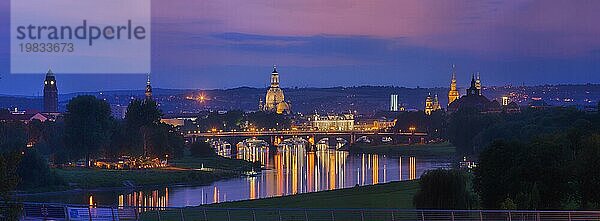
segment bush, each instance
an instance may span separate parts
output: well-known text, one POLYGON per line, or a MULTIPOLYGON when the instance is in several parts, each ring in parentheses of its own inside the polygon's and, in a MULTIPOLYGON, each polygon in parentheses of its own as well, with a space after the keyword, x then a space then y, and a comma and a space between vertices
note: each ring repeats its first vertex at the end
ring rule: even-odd
POLYGON ((465 171, 459 170, 452 170, 438 169, 428 171, 423 174, 420 179, 419 182, 420 189, 415 196, 413 202, 416 207, 420 209, 473 209, 477 207, 477 197, 472 188, 471 174, 465 171))
POLYGON ((62 179, 55 173, 49 170, 47 161, 34 149, 30 149, 25 151, 23 157, 18 165, 17 169, 17 173, 20 175, 21 181, 18 186, 21 189, 27 189, 43 187, 47 187, 59 185, 62 185, 63 183, 62 179))

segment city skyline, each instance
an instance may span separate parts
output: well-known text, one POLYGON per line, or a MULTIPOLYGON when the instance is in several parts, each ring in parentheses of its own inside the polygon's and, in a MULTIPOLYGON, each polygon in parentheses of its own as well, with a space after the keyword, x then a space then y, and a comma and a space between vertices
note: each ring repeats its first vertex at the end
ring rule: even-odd
MULTIPOLYGON (((512 1, 508 2, 486 1, 455 1, 442 3, 430 1, 381 1, 366 3, 351 1, 316 2, 262 1, 251 4, 236 1, 200 2, 181 0, 169 3, 153 1, 153 15, 152 78, 154 88, 193 89, 218 89, 244 87, 268 87, 269 68, 276 63, 286 81, 281 87, 326 87, 371 85, 417 87, 448 87, 452 65, 456 64, 458 85, 465 88, 472 73, 480 72, 487 85, 517 85, 570 84, 600 83, 600 41, 595 38, 600 31, 592 26, 600 3, 590 2, 575 5, 560 1, 512 1), (315 4, 321 7, 308 7, 315 4)), ((41 70, 35 75, 10 75, 8 52, 9 14, 9 0, 0 3, 0 58, 0 94, 15 95, 41 95, 40 85, 46 70, 41 70)), ((65 75, 53 69, 62 83, 59 87, 62 93, 143 88, 146 75, 65 75)))

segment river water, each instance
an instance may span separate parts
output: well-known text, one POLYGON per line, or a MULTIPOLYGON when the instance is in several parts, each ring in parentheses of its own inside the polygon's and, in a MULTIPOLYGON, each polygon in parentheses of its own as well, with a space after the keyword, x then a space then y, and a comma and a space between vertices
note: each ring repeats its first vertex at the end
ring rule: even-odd
POLYGON ((313 152, 307 152, 302 144, 297 145, 281 145, 274 154, 259 146, 243 147, 234 157, 254 161, 261 161, 264 166, 265 170, 255 176, 241 177, 218 181, 206 186, 179 186, 134 190, 77 191, 61 193, 42 194, 24 197, 23 201, 38 202, 55 202, 77 204, 117 205, 132 206, 168 206, 173 207, 194 206, 219 202, 254 199, 352 187, 356 185, 369 185, 394 181, 410 180, 417 179, 425 170, 451 167, 452 157, 389 156, 376 154, 351 154, 345 151, 339 151, 326 148, 313 152))

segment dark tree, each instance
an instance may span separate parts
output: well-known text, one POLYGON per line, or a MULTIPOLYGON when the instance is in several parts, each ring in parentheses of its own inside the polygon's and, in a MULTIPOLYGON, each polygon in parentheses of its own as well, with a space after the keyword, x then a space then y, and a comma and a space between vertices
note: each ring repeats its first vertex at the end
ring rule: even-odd
POLYGON ((14 193, 20 180, 20 179, 17 173, 17 165, 21 158, 20 153, 16 152, 6 153, 0 153, 0 216, 0 220, 18 220, 19 215, 21 210, 19 205, 14 203, 5 203, 15 201, 14 193))
POLYGON ((199 157, 204 157, 217 155, 216 154, 214 150, 211 146, 211 145, 203 141, 199 141, 189 145, 190 152, 192 156, 199 157))
POLYGON ((178 133, 174 127, 167 124, 161 123, 152 128, 152 130, 148 144, 148 150, 151 155, 156 156, 164 156, 169 155, 173 157, 179 157, 183 156, 183 151, 185 144, 183 137, 180 133, 178 133))
POLYGON ((291 121, 289 116, 279 114, 272 112, 255 112, 247 115, 247 121, 249 122, 249 126, 253 128, 260 129, 276 129, 280 130, 283 129, 287 129, 291 127, 291 121))
POLYGON ((36 149, 31 148, 25 151, 23 156, 18 166, 17 171, 22 181, 19 184, 19 189, 28 189, 45 187, 49 187, 62 184, 62 181, 59 176, 50 170, 46 159, 41 156, 36 149))
POLYGON ((26 146, 28 138, 26 126, 22 122, 16 121, 9 121, 7 122, 0 122, 0 153, 5 152, 19 152, 23 150, 26 146))
POLYGON ((518 143, 510 143, 502 141, 496 141, 484 151, 480 154, 478 167, 475 170, 475 188, 481 198, 481 204, 483 208, 491 208, 498 209, 500 203, 511 196, 514 202, 514 195, 513 193, 518 192, 519 179, 519 175, 515 167, 518 159, 516 153, 522 148, 522 145, 518 143))
POLYGON ((162 128, 166 129, 168 131, 167 136, 168 149, 166 153, 167 153, 173 156, 171 157, 178 158, 183 157, 184 153, 185 146, 185 142, 184 138, 173 126, 165 124, 162 124, 162 128))
POLYGON ((150 99, 141 100, 137 99, 133 99, 128 106, 126 116, 125 114, 126 126, 129 129, 137 130, 143 126, 150 125, 155 125, 159 124, 163 113, 159 110, 158 105, 154 100, 150 99))
POLYGON ((29 136, 28 142, 32 144, 34 148, 38 150, 40 154, 49 156, 54 162, 63 163, 67 161, 65 148, 64 143, 64 122, 59 122, 49 121, 41 122, 37 120, 33 120, 27 124, 27 128, 29 136))
POLYGON ((468 172, 460 170, 449 170, 439 169, 437 170, 431 170, 424 173, 419 180, 419 185, 420 189, 414 197, 414 205, 420 209, 473 209, 477 208, 477 196, 474 192, 470 174, 468 172))
POLYGON ((437 138, 446 139, 447 137, 446 130, 447 124, 446 120, 447 116, 443 111, 435 111, 430 115, 426 115, 424 112, 420 111, 418 112, 399 112, 396 117, 397 120, 393 130, 397 131, 401 131, 408 132, 410 127, 414 127, 420 132, 427 132, 430 138, 437 138))
POLYGON ((510 143, 499 141, 494 142, 491 146, 481 153, 479 160, 479 165, 476 171, 476 188, 482 198, 482 206, 487 209, 500 209, 502 204, 509 199, 515 203, 519 209, 560 209, 569 197, 569 193, 575 192, 571 184, 574 179, 574 174, 570 172, 572 163, 569 150, 567 147, 565 139, 559 136, 543 136, 525 144, 517 142, 510 143))
POLYGON ((157 103, 151 99, 140 100, 134 99, 129 104, 125 118, 125 131, 126 135, 129 139, 129 144, 133 149, 132 154, 141 154, 145 156, 150 155, 152 145, 151 140, 160 121, 162 114, 158 107, 157 103))
POLYGON ((582 150, 578 158, 581 163, 577 166, 578 176, 578 180, 580 184, 581 192, 581 203, 584 208, 589 209, 600 209, 600 191, 597 190, 600 188, 600 134, 595 134, 584 140, 582 146, 582 150))
POLYGON ((106 148, 110 143, 110 139, 112 132, 113 119, 111 116, 111 111, 108 103, 93 96, 85 96, 74 97, 67 105, 67 111, 65 115, 65 142, 68 149, 69 159, 74 160, 85 158, 88 163, 91 157, 94 157, 102 148, 106 148))
POLYGON ((150 99, 144 100, 132 100, 129 105, 125 120, 125 126, 121 138, 128 140, 127 144, 129 153, 138 154, 142 154, 146 156, 163 157, 167 155, 174 157, 179 157, 183 155, 184 143, 183 137, 175 128, 170 125, 166 124, 160 122, 162 114, 156 102, 150 99))
POLYGON ((501 119, 497 114, 486 114, 480 113, 476 110, 472 109, 464 109, 450 115, 448 126, 448 137, 451 143, 456 146, 458 154, 470 154, 475 153, 476 148, 474 144, 474 138, 491 125, 498 123, 501 119))

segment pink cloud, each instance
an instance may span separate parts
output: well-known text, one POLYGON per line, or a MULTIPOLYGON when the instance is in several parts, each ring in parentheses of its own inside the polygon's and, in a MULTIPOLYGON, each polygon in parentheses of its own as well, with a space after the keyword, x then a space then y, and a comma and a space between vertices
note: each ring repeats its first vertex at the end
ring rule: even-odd
POLYGON ((288 0, 258 0, 254 1, 234 0, 206 0, 202 1, 188 0, 166 1, 154 0, 153 14, 159 21, 180 22, 195 22, 185 26, 185 31, 200 34, 204 33, 235 32, 265 35, 292 36, 306 36, 323 34, 332 35, 357 35, 388 38, 403 38, 403 44, 407 44, 441 50, 464 51, 477 54, 496 56, 510 55, 535 56, 574 56, 584 54, 591 48, 600 47, 599 28, 594 27, 594 22, 600 20, 600 1, 578 1, 576 5, 573 1, 518 0, 510 1, 476 0, 457 0, 453 1, 421 0, 398 1, 390 0, 306 0, 302 1, 288 0))

